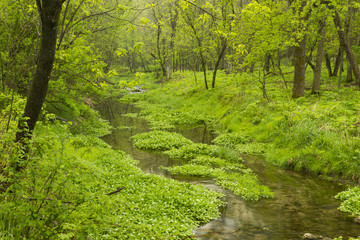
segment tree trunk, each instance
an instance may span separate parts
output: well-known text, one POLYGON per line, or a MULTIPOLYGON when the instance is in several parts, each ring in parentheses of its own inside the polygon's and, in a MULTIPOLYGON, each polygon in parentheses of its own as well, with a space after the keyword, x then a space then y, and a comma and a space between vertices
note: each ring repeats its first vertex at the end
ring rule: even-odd
POLYGON ((305 84, 305 77, 306 57, 305 55, 306 51, 306 44, 307 38, 306 34, 300 42, 299 41, 299 46, 295 46, 294 50, 295 70, 294 77, 293 90, 292 97, 294 98, 298 98, 304 96, 305 84))
POLYGON ((328 76, 331 77, 332 77, 332 72, 331 61, 330 57, 326 52, 325 57, 326 65, 328 72, 328 76))
POLYGON ((337 30, 341 45, 342 45, 346 53, 347 58, 350 64, 353 71, 356 82, 357 83, 359 88, 360 88, 360 71, 355 55, 353 51, 349 40, 345 32, 342 28, 340 17, 337 11, 335 11, 334 20, 335 26, 336 26, 338 30, 337 30))
MULTIPOLYGON (((47 93, 48 85, 53 67, 53 64, 55 56, 55 52, 57 36, 58 21, 64 0, 54 0, 50 1, 42 0, 37 0, 36 2, 41 21, 41 40, 36 70, 31 88, 27 100, 23 117, 18 126, 19 130, 16 135, 16 142, 20 142, 23 146, 31 137, 32 132, 35 127, 37 121, 47 93)), ((19 165, 15 166, 19 171, 19 165)))
POLYGON ((176 34, 176 28, 178 16, 178 12, 174 0, 171 0, 170 3, 170 19, 171 17, 170 24, 171 29, 170 40, 170 49, 168 61, 167 66, 167 80, 170 80, 173 71, 173 67, 174 49, 174 45, 176 34))
POLYGON ((315 64, 314 77, 312 88, 312 92, 310 93, 314 94, 318 93, 320 90, 321 76, 322 64, 324 53, 325 42, 326 28, 326 23, 321 23, 324 25, 320 27, 323 29, 321 30, 322 34, 321 38, 318 45, 317 55, 315 64))
POLYGON ((202 51, 201 49, 200 54, 200 56, 203 70, 204 80, 206 90, 208 90, 207 76, 206 69, 206 62, 203 56, 202 51))
POLYGON ((353 81, 352 70, 351 65, 349 61, 347 61, 347 71, 346 82, 349 83, 353 81))
MULTIPOLYGON (((340 90, 341 87, 342 73, 341 69, 339 72, 338 81, 338 87, 340 90)), ((343 57, 341 57, 340 68, 344 67, 343 66, 343 57)))
POLYGON ((343 60, 343 52, 344 52, 343 48, 340 44, 337 56, 336 56, 334 69, 331 76, 337 76, 340 69, 341 72, 341 70, 340 66, 343 60))
POLYGON ((265 56, 265 60, 264 69, 266 74, 269 74, 270 70, 270 64, 271 56, 268 52, 265 56))
POLYGON ((227 41, 226 38, 223 42, 222 48, 219 55, 214 67, 212 83, 212 88, 215 88, 216 77, 217 71, 219 67, 221 60, 222 60, 225 53, 225 51, 227 47, 227 41))

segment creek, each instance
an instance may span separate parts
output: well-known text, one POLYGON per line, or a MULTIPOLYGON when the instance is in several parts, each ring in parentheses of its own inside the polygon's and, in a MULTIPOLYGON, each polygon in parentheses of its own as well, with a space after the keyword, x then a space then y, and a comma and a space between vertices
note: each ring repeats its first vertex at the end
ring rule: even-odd
MULTIPOLYGON (((189 177, 174 177, 161 170, 159 166, 169 166, 181 164, 180 160, 175 160, 151 151, 144 151, 134 148, 129 139, 133 135, 149 131, 148 123, 140 118, 134 118, 122 116, 127 113, 139 113, 140 110, 131 104, 126 104, 116 101, 108 102, 101 107, 100 112, 103 117, 108 120, 115 129, 111 134, 102 138, 115 149, 124 151, 139 161, 138 166, 145 172, 163 175, 167 177, 196 184, 202 184, 214 190, 224 192, 227 206, 220 208, 221 213, 220 217, 200 227, 193 232, 197 239, 205 240, 216 239, 233 240, 237 239, 248 240, 263 240, 300 239, 307 232, 332 238, 340 236, 347 237, 355 237, 360 235, 360 225, 356 224, 348 216, 337 209, 340 202, 333 197, 338 193, 346 188, 342 185, 326 181, 310 176, 278 168, 266 162, 262 158, 251 156, 243 156, 245 165, 253 170, 264 184, 268 185, 276 195, 271 199, 262 199, 256 202, 252 201, 245 201, 240 197, 215 185, 213 180, 189 177), (120 126, 132 126, 127 129, 120 126)), ((190 139, 194 142, 210 143, 215 136, 203 126, 190 129, 176 129, 175 131, 190 139)))

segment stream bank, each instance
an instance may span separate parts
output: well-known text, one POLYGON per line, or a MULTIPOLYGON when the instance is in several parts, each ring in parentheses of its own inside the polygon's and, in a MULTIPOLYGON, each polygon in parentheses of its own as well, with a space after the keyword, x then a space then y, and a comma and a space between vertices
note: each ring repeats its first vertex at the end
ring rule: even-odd
MULTIPOLYGON (((325 181, 309 176, 278 168, 256 157, 245 156, 245 164, 249 167, 258 175, 262 182, 268 185, 274 192, 276 196, 272 199, 263 199, 256 202, 246 201, 226 190, 221 189, 211 180, 199 178, 179 177, 174 177, 161 170, 159 166, 171 166, 179 164, 178 161, 156 153, 137 149, 133 147, 129 139, 133 135, 149 131, 148 123, 144 119, 122 116, 129 113, 138 114, 140 110, 133 105, 116 102, 111 102, 101 109, 102 114, 117 129, 103 139, 115 149, 120 149, 131 155, 139 162, 138 166, 145 172, 162 175, 191 183, 204 185, 212 189, 226 194, 225 201, 229 204, 221 209, 221 216, 194 231, 194 236, 203 236, 196 239, 260 239, 301 239, 304 233, 311 232, 315 234, 333 238, 341 235, 345 237, 355 237, 360 235, 360 227, 348 218, 346 214, 336 210, 340 202, 333 198, 338 192, 344 190, 344 186, 325 181)), ((215 136, 203 127, 192 129, 177 129, 175 130, 195 142, 210 143, 215 136)))

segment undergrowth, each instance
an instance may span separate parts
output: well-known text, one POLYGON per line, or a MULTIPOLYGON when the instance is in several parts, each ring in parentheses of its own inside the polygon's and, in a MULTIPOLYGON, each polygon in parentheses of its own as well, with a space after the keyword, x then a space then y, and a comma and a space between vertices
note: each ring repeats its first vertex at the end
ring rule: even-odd
POLYGON ((261 184, 255 175, 241 163, 242 160, 236 151, 224 146, 209 145, 200 143, 191 143, 187 142, 183 143, 185 138, 178 134, 170 132, 155 131, 135 135, 132 139, 135 146, 142 149, 153 150, 162 150, 164 154, 176 159, 185 159, 186 161, 184 165, 169 167, 161 167, 165 170, 174 175, 194 176, 215 179, 217 185, 230 190, 236 194, 248 200, 258 200, 262 197, 272 197, 273 194, 269 188, 261 184), (171 142, 173 138, 175 142, 171 142))
MULTIPOLYGON (((132 96, 131 102, 147 102, 181 112, 194 112, 200 116, 211 116, 211 121, 205 123, 214 128, 220 135, 214 143, 223 146, 228 146, 242 153, 264 155, 266 160, 275 165, 329 179, 348 180, 359 183, 360 175, 360 130, 359 126, 360 92, 350 85, 338 87, 336 78, 327 78, 324 68, 322 79, 322 88, 320 94, 312 95, 308 92, 302 97, 295 100, 291 98, 291 89, 284 86, 280 75, 271 74, 266 77, 266 88, 268 99, 263 98, 260 83, 258 83, 256 73, 227 74, 219 71, 215 89, 205 90, 200 82, 204 80, 200 76, 196 83, 191 72, 177 73, 172 80, 144 94, 140 97, 132 96)), ((341 195, 337 196, 343 201, 342 210, 359 214, 360 207, 355 204, 355 198, 345 198, 341 195)), ((284 66, 283 72, 291 72, 291 69, 284 66)), ((356 190, 350 190, 356 196, 360 196, 356 190)), ((291 75, 285 74, 284 77, 290 81, 291 75)), ((310 80, 305 86, 311 87, 310 80)))
MULTIPOLYGON (((30 144, 29 156, 23 171, 15 171, 10 167, 12 162, 22 159, 22 152, 14 142, 17 121, 11 121, 7 130, 7 115, 10 109, 6 107, 1 113, 0 165, 0 182, 2 189, 0 195, 0 238, 5 240, 12 239, 172 239, 182 239, 191 235, 193 229, 219 215, 218 207, 223 204, 219 199, 222 195, 199 185, 193 185, 142 172, 136 165, 136 161, 121 151, 115 151, 96 137, 108 133, 109 125, 103 121, 93 125, 90 121, 87 127, 81 127, 81 131, 88 134, 77 134, 72 122, 59 122, 52 113, 44 116, 37 126, 30 144)), ((20 107, 12 109, 16 112, 23 108, 23 101, 19 97, 15 103, 20 107)))

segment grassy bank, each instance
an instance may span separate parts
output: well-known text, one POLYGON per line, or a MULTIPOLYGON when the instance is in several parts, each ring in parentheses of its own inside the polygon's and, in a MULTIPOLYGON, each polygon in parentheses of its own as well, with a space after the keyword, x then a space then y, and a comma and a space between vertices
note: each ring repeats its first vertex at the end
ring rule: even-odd
MULTIPOLYGON (((11 185, 0 194, 0 239, 147 239, 182 239, 192 234, 192 230, 201 224, 217 217, 219 213, 217 208, 223 204, 220 200, 221 195, 202 186, 189 184, 142 172, 136 165, 136 161, 121 151, 115 151, 97 137, 109 132, 109 125, 93 112, 93 117, 81 124, 76 124, 57 120, 53 114, 44 115, 38 124, 31 144, 30 154, 24 171, 14 172, 9 163, 21 159, 22 153, 13 142, 17 123, 12 120, 7 130, 9 109, 8 96, 2 96, 4 108, 0 115, 1 131, 0 147, 1 165, 1 185, 11 185)), ((18 109, 22 109, 23 100, 17 97, 14 102, 19 105, 18 109)))

